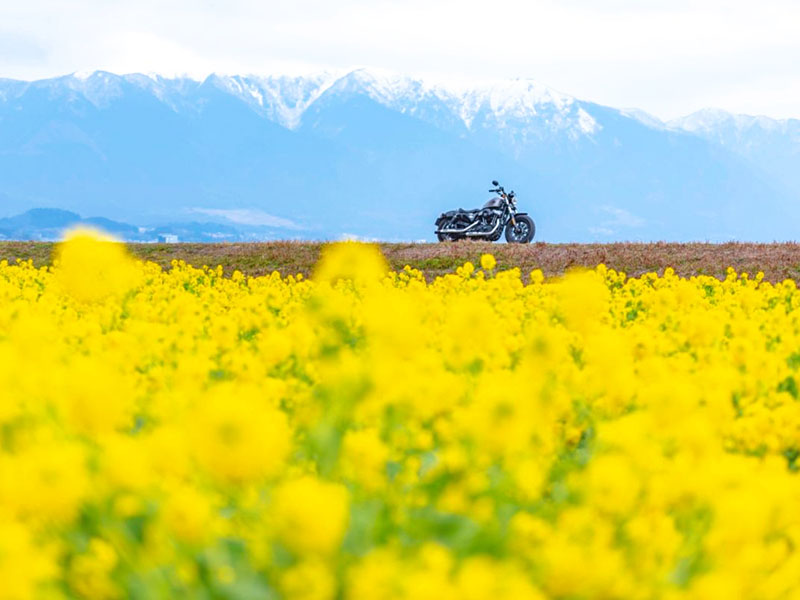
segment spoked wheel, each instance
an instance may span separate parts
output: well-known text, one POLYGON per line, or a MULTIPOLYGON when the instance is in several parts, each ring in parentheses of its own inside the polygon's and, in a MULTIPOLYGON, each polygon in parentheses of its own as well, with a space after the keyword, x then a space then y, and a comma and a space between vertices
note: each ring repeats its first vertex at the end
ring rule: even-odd
POLYGON ((516 226, 509 220, 505 230, 505 237, 507 242, 512 243, 530 243, 535 234, 535 225, 532 219, 526 215, 515 216, 516 226))
POLYGON ((452 241, 453 239, 449 234, 437 233, 437 237, 439 242, 441 242, 452 241))

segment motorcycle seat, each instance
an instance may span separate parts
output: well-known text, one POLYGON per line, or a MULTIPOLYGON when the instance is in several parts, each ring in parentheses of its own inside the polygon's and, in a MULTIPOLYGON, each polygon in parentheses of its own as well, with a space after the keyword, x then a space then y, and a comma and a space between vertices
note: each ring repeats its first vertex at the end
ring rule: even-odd
POLYGON ((467 210, 459 208, 460 209, 448 211, 441 214, 441 218, 451 218, 456 216, 461 215, 469 217, 473 217, 479 213, 480 209, 467 210))

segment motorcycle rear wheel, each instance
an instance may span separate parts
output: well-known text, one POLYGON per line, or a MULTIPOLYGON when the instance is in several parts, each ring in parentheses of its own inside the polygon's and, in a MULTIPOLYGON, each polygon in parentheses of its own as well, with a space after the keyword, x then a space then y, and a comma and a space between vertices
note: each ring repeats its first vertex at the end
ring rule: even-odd
POLYGON ((510 243, 527 243, 531 242, 535 234, 535 225, 532 219, 526 215, 515 216, 516 227, 510 220, 506 226, 505 233, 506 242, 510 243))

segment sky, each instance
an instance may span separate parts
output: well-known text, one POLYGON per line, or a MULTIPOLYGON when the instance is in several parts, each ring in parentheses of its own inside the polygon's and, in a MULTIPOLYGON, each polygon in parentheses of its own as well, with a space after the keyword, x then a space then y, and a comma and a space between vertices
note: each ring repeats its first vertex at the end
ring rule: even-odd
POLYGON ((509 78, 529 78, 576 97, 620 108, 637 107, 666 120, 709 107, 747 114, 800 118, 800 0, 787 0, 411 0, 135 0, 0 0, 0 78, 36 79, 100 69, 117 73, 146 72, 201 78, 213 72, 233 74, 299 74, 321 70, 373 67, 440 80, 480 81, 509 78))

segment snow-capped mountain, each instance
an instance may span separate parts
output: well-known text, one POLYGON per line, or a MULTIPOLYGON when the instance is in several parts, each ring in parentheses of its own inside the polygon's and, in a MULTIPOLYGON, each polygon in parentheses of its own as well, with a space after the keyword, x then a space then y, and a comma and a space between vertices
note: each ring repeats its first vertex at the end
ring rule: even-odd
POLYGON ((100 110, 122 96, 126 84, 151 94, 175 111, 201 109, 204 101, 197 93, 204 87, 214 87, 238 99, 269 120, 291 130, 299 128, 305 112, 324 95, 365 95, 382 106, 446 129, 492 129, 497 131, 511 128, 559 134, 563 133, 573 139, 596 132, 599 126, 593 117, 572 97, 555 91, 531 80, 505 80, 475 84, 438 84, 368 69, 359 69, 344 74, 328 72, 306 77, 275 77, 212 75, 202 82, 184 78, 167 79, 157 75, 130 74, 120 76, 101 71, 27 83, 0 79, 0 98, 9 101, 32 89, 49 90, 51 97, 73 102, 83 98, 100 110))
POLYGON ((334 75, 326 73, 311 77, 265 77, 223 76, 213 75, 208 79, 212 84, 238 98, 252 107, 255 111, 269 119, 289 129, 295 129, 299 126, 305 110, 339 79, 334 75))
POLYGON ((687 131, 716 137, 719 142, 724 144, 731 141, 730 134, 735 135, 735 140, 741 142, 751 133, 756 130, 792 136, 795 141, 800 141, 800 120, 790 119, 777 120, 764 116, 754 116, 734 114, 718 109, 707 108, 669 122, 669 126, 687 131))
POLYGON ((432 238, 432 222, 440 210, 483 203, 486 183, 495 177, 517 190, 522 206, 532 212, 544 240, 635 239, 785 239, 799 237, 792 226, 800 212, 800 169, 795 168, 800 147, 800 122, 702 112, 667 124, 637 109, 618 110, 577 99, 528 80, 475 83, 432 82, 371 69, 300 77, 211 75, 202 81, 153 75, 97 72, 30 82, 0 81, 0 217, 43 205, 141 223, 196 215, 271 215, 276 223, 293 223, 286 236, 333 237, 345 234, 398 239, 432 238))
POLYGON ((717 109, 705 109, 668 123, 670 127, 688 132, 703 138, 738 155, 763 172, 765 176, 788 188, 792 193, 800 195, 800 119, 773 119, 768 117, 733 114, 717 109))

